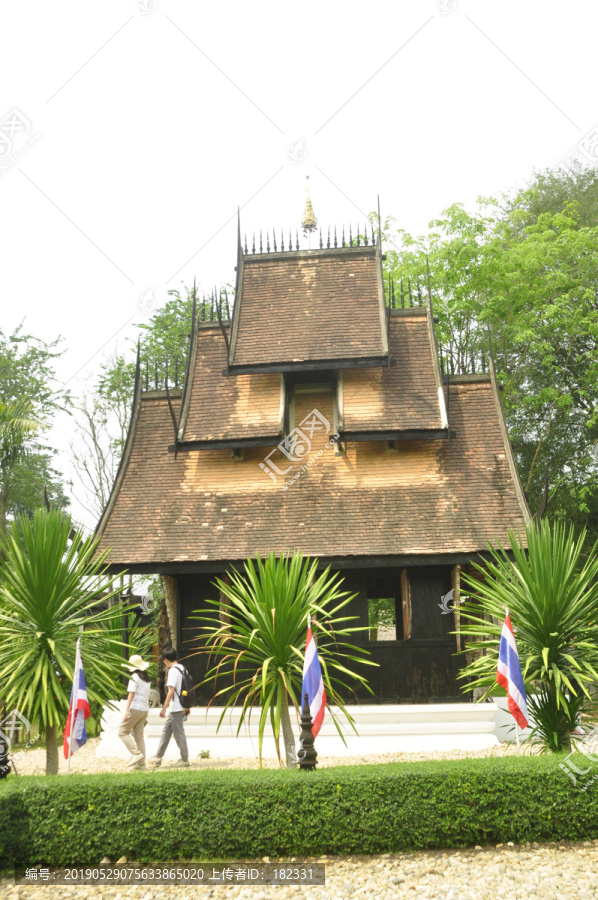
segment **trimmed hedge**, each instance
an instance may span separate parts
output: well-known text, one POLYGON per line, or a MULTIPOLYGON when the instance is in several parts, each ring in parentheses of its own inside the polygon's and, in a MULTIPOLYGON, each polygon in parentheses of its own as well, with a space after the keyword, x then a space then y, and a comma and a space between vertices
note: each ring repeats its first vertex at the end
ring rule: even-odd
POLYGON ((293 770, 231 771, 163 771, 123 775, 10 778, 0 785, 0 868, 40 864, 57 866, 96 865, 106 855, 114 860, 123 855, 140 862, 204 859, 249 859, 261 857, 318 856, 322 854, 364 854, 506 842, 592 839, 598 837, 598 784, 581 793, 558 767, 561 758, 507 758, 329 768, 310 773, 293 770))

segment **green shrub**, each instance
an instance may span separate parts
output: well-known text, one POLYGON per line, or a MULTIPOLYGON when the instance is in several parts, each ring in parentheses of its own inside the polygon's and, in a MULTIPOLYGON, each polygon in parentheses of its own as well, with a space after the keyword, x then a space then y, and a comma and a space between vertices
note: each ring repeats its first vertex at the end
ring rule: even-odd
POLYGON ((45 778, 9 778, 0 785, 0 869, 16 865, 97 865, 104 855, 114 860, 123 855, 140 863, 198 859, 232 859, 388 852, 516 841, 578 840, 598 837, 598 783, 581 793, 559 767, 560 757, 536 758, 525 757, 329 768, 310 773, 295 770, 163 772, 45 778))

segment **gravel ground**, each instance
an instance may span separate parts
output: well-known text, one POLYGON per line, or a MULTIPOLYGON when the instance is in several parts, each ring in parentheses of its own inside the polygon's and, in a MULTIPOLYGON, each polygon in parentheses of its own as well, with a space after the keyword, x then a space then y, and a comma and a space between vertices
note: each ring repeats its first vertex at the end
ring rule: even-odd
MULTIPOLYGON (((0 879, 0 898, 52 900, 71 898, 78 900, 155 900, 233 897, 263 900, 273 897, 283 900, 299 896, 308 900, 335 900, 339 898, 435 898, 439 900, 495 900, 499 897, 556 900, 563 898, 598 898, 598 842, 511 845, 464 850, 428 851, 361 857, 322 858, 317 861, 326 864, 326 886, 272 886, 256 887, 244 885, 118 886, 89 885, 76 887, 15 885, 11 879, 0 879)), ((328 758, 320 760, 320 766, 361 764, 428 759, 479 757, 509 755, 516 752, 514 748, 503 745, 490 750, 474 753, 455 751, 448 753, 389 754, 359 758, 328 758)), ((126 761, 95 757, 98 739, 91 739, 71 760, 72 773, 126 772, 126 761)), ((31 748, 16 758, 19 773, 25 775, 44 774, 45 750, 31 748)), ((191 760, 192 768, 258 768, 258 761, 249 759, 204 760, 191 760)), ((264 767, 277 767, 276 760, 264 760, 264 767)), ((66 771, 66 764, 61 760, 61 775, 66 771)))
MULTIPOLYGON (((405 753, 363 756, 364 757, 324 757, 318 760, 318 766, 323 768, 331 766, 384 763, 399 761, 413 761, 431 759, 456 759, 476 757, 501 756, 515 754, 517 749, 513 746, 504 744, 487 750, 475 752, 459 751, 424 753, 405 753)), ((96 749, 100 739, 92 738, 71 758, 71 774, 122 773, 127 772, 126 759, 96 757, 96 749)), ((45 771, 45 750, 31 748, 25 751, 15 753, 17 770, 20 775, 43 775, 45 771)), ((258 759, 235 758, 233 759, 190 759, 191 767, 196 769, 209 768, 224 768, 259 769, 258 759)), ((274 759, 263 759, 263 768, 278 768, 278 761, 274 759)), ((66 774, 66 762, 60 752, 59 763, 60 774, 66 774)), ((165 761, 162 768, 168 768, 169 764, 165 761)), ((527 748, 525 752, 531 752, 531 748, 527 748)))
POLYGON ((281 886, 252 887, 239 885, 221 886, 109 886, 94 885, 75 887, 51 886, 16 886, 8 879, 0 880, 0 897, 15 900, 61 900, 66 897, 81 900, 156 900, 204 898, 248 898, 260 900, 302 897, 306 900, 335 900, 339 898, 435 898, 439 900, 496 900, 500 898, 524 898, 528 900, 558 900, 565 898, 598 898, 598 841, 575 844, 529 844, 472 850, 391 854, 369 857, 322 858, 317 861, 326 864, 326 884, 322 886, 291 887, 281 886))

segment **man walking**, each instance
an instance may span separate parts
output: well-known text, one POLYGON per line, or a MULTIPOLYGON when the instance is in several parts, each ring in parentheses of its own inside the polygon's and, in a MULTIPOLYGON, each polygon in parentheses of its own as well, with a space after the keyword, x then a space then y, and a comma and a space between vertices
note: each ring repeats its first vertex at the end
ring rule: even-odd
POLYGON ((173 735, 180 752, 181 758, 171 766, 175 768, 189 768, 187 743, 184 728, 184 723, 187 713, 181 703, 180 693, 182 686, 182 668, 177 663, 177 655, 175 649, 171 648, 163 651, 162 658, 168 671, 167 684, 167 694, 159 716, 166 719, 164 727, 155 756, 149 762, 152 766, 159 767, 170 740, 173 735))

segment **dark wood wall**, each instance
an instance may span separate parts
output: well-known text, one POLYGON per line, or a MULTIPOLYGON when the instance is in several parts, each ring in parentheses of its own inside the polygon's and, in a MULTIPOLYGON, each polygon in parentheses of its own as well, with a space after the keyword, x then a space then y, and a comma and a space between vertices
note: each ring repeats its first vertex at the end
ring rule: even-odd
MULTIPOLYGON (((344 699, 363 703, 410 703, 470 701, 472 696, 463 694, 457 680, 458 671, 464 664, 463 657, 455 657, 456 637, 449 633, 455 629, 453 614, 443 614, 439 604, 451 586, 451 566, 430 566, 408 568, 412 610, 410 639, 371 641, 367 630, 353 637, 353 642, 365 646, 379 667, 362 666, 357 670, 368 678, 374 696, 359 688, 354 696, 347 694, 344 699)), ((212 584, 215 576, 183 575, 178 577, 179 593, 178 651, 197 683, 204 679, 208 666, 208 655, 196 653, 201 647, 201 623, 193 617, 198 614, 216 615, 203 602, 207 597, 217 599, 219 590, 212 584)), ((357 616, 355 624, 368 627, 368 591, 372 594, 372 583, 396 587, 398 616, 400 612, 401 569, 378 569, 372 570, 350 570, 343 573, 345 589, 357 595, 347 607, 347 614, 357 616)), ((207 704, 214 695, 214 688, 204 687, 198 691, 201 705, 207 704)), ((216 689, 224 687, 228 682, 220 678, 216 689)), ((225 700, 215 700, 216 705, 222 705, 225 700)))
MULTIPOLYGON (((470 701, 471 697, 463 694, 457 681, 458 670, 464 665, 463 657, 454 657, 457 648, 455 635, 449 633, 455 629, 453 613, 444 615, 440 607, 443 596, 451 589, 451 566, 429 566, 425 567, 411 567, 407 569, 411 596, 411 638, 391 641, 369 641, 369 630, 356 635, 355 642, 369 649, 371 660, 379 664, 378 668, 364 667, 358 671, 366 675, 374 696, 361 689, 356 692, 360 703, 441 702, 470 701)), ((397 611, 400 616, 400 597, 401 569, 378 569, 374 571, 345 572, 345 588, 358 595, 350 605, 351 614, 358 616, 360 625, 368 626, 368 584, 373 578, 396 585, 397 611)))

